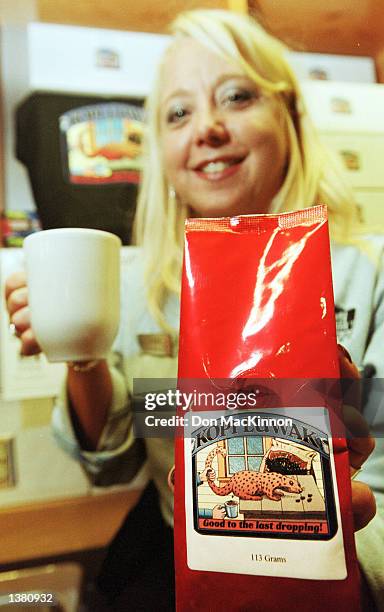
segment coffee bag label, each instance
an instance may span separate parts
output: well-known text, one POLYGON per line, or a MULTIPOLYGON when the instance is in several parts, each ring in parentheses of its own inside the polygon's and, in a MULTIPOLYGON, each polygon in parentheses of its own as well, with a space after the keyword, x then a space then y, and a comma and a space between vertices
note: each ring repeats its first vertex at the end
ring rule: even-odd
POLYGON ((189 419, 191 427, 185 442, 187 548, 188 565, 192 569, 238 573, 324 579, 343 579, 346 575, 344 552, 330 431, 326 410, 322 408, 289 409, 228 413, 201 413, 189 419))

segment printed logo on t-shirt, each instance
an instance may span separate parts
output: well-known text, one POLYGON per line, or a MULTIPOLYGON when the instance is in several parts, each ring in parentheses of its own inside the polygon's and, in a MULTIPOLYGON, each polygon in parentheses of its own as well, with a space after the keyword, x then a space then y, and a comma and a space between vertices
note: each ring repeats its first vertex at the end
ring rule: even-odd
POLYGON ((143 109, 132 104, 112 102, 89 105, 70 110, 60 116, 59 120, 61 139, 61 148, 64 176, 69 183, 77 185, 93 185, 123 183, 139 183, 142 164, 142 141, 144 128, 143 119, 143 109))

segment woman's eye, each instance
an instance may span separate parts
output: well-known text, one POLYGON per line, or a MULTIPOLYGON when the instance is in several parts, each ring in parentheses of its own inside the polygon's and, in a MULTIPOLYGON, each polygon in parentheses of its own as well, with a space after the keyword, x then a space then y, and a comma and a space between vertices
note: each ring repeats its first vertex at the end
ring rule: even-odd
POLYGON ((167 113, 166 116, 166 122, 169 124, 175 124, 179 123, 185 119, 185 118, 188 114, 188 110, 185 108, 181 106, 171 108, 167 113))
POLYGON ((248 90, 239 89, 235 89, 227 92, 223 95, 221 99, 221 103, 225 106, 234 105, 234 106, 238 105, 240 106, 256 98, 255 92, 248 90))

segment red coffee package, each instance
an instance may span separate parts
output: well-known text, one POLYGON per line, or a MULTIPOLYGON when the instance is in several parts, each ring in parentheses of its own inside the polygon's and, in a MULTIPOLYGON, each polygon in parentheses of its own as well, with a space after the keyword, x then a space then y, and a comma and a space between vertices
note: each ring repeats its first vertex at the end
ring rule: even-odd
POLYGON ((349 463, 346 442, 336 425, 342 402, 329 399, 326 391, 339 376, 327 217, 324 205, 277 215, 256 215, 214 219, 192 219, 187 221, 182 286, 178 386, 189 390, 188 409, 178 411, 184 417, 185 435, 176 438, 175 513, 175 552, 177 611, 230 611, 235 612, 275 610, 322 611, 327 607, 349 612, 360 610, 360 584, 354 544, 349 463), (301 395, 306 380, 317 380, 314 390, 301 395))

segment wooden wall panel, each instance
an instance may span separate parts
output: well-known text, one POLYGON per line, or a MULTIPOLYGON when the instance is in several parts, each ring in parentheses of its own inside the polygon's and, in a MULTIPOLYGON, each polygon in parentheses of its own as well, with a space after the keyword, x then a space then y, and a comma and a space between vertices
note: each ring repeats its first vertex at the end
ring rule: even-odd
POLYGON ((375 0, 326 0, 316 3, 310 0, 249 0, 249 13, 259 14, 271 31, 295 49, 315 52, 326 53, 375 56, 377 52, 384 44, 384 2, 375 0))
POLYGON ((376 56, 376 62, 377 78, 379 82, 384 83, 384 41, 383 43, 383 47, 381 48, 376 56))
POLYGON ((228 4, 227 0, 144 0, 140 1, 131 0, 37 0, 39 20, 48 22, 77 25, 150 32, 165 32, 168 23, 182 10, 197 8, 227 8, 228 4))
POLYGON ((164 32, 167 25, 178 12, 198 7, 215 8, 229 8, 242 11, 248 6, 250 14, 259 14, 272 32, 283 39, 293 48, 317 52, 375 56, 384 46, 384 2, 376 0, 324 0, 320 3, 315 3, 311 0, 235 0, 155 0, 143 0, 139 2, 132 0, 36 0, 38 9, 38 16, 41 21, 150 32, 164 32))

